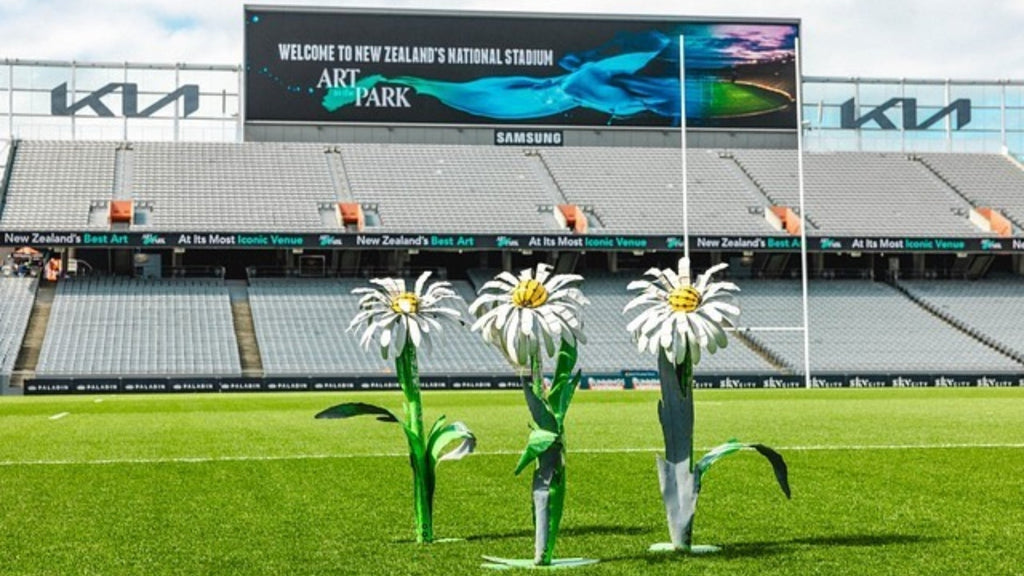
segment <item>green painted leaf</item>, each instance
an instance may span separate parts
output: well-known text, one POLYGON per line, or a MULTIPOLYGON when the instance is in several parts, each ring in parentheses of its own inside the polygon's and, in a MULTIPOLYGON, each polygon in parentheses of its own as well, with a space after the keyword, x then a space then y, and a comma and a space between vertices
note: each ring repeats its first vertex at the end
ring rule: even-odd
POLYGON ((391 411, 381 407, 364 403, 344 403, 328 408, 315 415, 315 419, 337 419, 346 418, 363 415, 376 415, 377 420, 383 422, 400 422, 391 411))
POLYGON ((524 388, 524 392, 528 408, 535 422, 540 428, 548 430, 555 434, 559 429, 559 422, 547 401, 536 393, 533 386, 527 384, 524 388))
POLYGON ((476 437, 463 422, 455 422, 449 425, 439 428, 435 425, 427 444, 427 452, 429 456, 431 465, 435 467, 440 461, 449 460, 458 460, 474 451, 476 443, 476 437), (445 452, 446 448, 454 442, 461 440, 461 444, 451 451, 445 452))
POLYGON ((771 448, 761 444, 744 444, 733 439, 708 452, 696 465, 696 469, 698 489, 703 476, 713 463, 726 456, 747 448, 755 450, 767 458, 771 464, 775 475, 780 487, 787 498, 791 498, 791 493, 788 481, 788 468, 782 456, 771 448))
POLYGON ((566 491, 566 469, 564 465, 558 465, 555 469, 549 489, 548 512, 548 544, 544 552, 544 558, 549 564, 552 560, 555 546, 559 532, 560 524, 563 514, 566 491))
POLYGON ((714 448, 702 457, 697 463, 695 467, 698 475, 704 474, 710 467, 713 463, 728 455, 743 449, 747 445, 734 440, 729 441, 714 448))
POLYGON ((413 430, 406 424, 403 423, 402 428, 406 435, 410 450, 410 457, 417 461, 423 461, 426 454, 426 447, 424 442, 420 435, 413 430))
POLYGON ((788 480, 788 468, 782 456, 771 448, 761 444, 752 444, 751 447, 768 459, 772 466, 774 473, 782 491, 786 495, 787 499, 791 498, 791 492, 788 480))
MULTIPOLYGON (((439 429, 445 426, 446 420, 446 415, 441 415, 435 422, 432 426, 427 438, 433 438, 439 429)), ((430 441, 428 440, 428 445, 430 441)))
POLYGON ((560 417, 559 421, 560 425, 564 425, 564 420, 575 392, 577 390, 582 378, 582 371, 577 371, 570 381, 569 384, 563 387, 560 392, 560 417))
POLYGON ((544 429, 535 429, 530 432, 527 446, 523 453, 515 470, 515 474, 517 475, 544 452, 560 439, 559 435, 544 429))
POLYGON ((563 340, 560 348, 555 373, 549 395, 550 404, 555 417, 561 426, 563 422, 580 377, 578 372, 575 379, 572 372, 577 359, 577 347, 563 340))

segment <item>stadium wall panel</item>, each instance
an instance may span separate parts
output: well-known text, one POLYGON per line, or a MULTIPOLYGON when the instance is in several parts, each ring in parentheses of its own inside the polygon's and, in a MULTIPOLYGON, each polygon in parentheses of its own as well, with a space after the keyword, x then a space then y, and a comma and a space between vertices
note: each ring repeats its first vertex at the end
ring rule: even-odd
MULTIPOLYGON (((420 126, 371 126, 331 124, 312 125, 272 123, 246 123, 243 139, 247 142, 295 142, 409 144, 493 145, 495 130, 504 130, 510 127, 432 126, 428 129, 420 126)), ((678 129, 632 129, 610 128, 601 130, 589 129, 562 129, 565 146, 602 146, 679 147, 680 142, 678 129)), ((729 148, 796 149, 796 135, 791 132, 766 130, 758 131, 698 130, 688 129, 687 146, 697 148, 729 148)), ((530 130, 531 126, 513 126, 518 130, 530 130)), ((550 130, 550 125, 536 128, 550 130)))

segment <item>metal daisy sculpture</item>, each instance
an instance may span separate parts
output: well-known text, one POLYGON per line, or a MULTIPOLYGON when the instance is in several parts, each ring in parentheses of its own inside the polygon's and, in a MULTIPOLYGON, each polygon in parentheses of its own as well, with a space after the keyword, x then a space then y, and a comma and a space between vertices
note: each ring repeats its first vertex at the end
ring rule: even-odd
MULTIPOLYGON (((431 341, 442 329, 442 321, 457 325, 460 315, 458 311, 443 305, 446 300, 459 298, 448 282, 437 282, 425 286, 431 272, 424 272, 416 281, 412 291, 408 291, 404 279, 383 278, 369 280, 377 287, 353 289, 352 294, 360 295, 359 312, 348 326, 348 331, 364 328, 361 344, 365 351, 376 345, 383 358, 394 357, 398 382, 403 392, 405 421, 401 423, 408 442, 413 478, 417 542, 426 543, 434 541, 433 522, 433 498, 436 482, 436 469, 440 461, 459 459, 473 451, 476 440, 471 431, 461 422, 447 423, 445 416, 441 415, 428 432, 424 427, 417 357, 418 348, 429 350, 431 341), (457 440, 462 443, 450 451, 445 450, 457 440)), ((363 403, 342 403, 318 413, 315 418, 337 419, 363 415, 375 415, 379 421, 400 423, 399 419, 390 411, 381 407, 363 403)))
POLYGON ((745 448, 751 448, 768 458, 785 497, 790 498, 787 467, 781 455, 764 445, 742 443, 732 440, 713 449, 695 462, 693 446, 694 413, 693 390, 693 367, 700 362, 702 349, 712 353, 728 345, 724 324, 735 326, 740 312, 732 293, 740 289, 731 282, 710 282, 713 274, 727 267, 724 263, 711 267, 691 285, 688 258, 681 258, 678 270, 652 268, 644 274, 652 279, 630 282, 627 289, 641 292, 625 306, 623 313, 639 308, 643 311, 628 323, 627 329, 633 336, 639 350, 657 355, 662 396, 658 408, 665 444, 665 456, 657 458, 660 485, 667 516, 671 542, 652 545, 651 551, 676 550, 697 553, 716 551, 714 546, 694 546, 692 537, 693 521, 703 477, 713 463, 725 456, 745 448))
POLYGON ((576 363, 578 343, 585 342, 580 308, 588 302, 578 287, 583 277, 570 274, 552 274, 552 266, 539 263, 535 269, 525 269, 517 276, 504 271, 480 288, 478 297, 470 307, 470 313, 478 317, 471 330, 480 331, 485 341, 499 348, 512 365, 529 378, 523 380, 525 399, 534 422, 526 447, 515 470, 516 476, 532 463, 536 462, 532 485, 535 544, 534 558, 530 560, 507 559, 485 556, 489 568, 545 566, 564 567, 592 564, 598 560, 578 558, 554 559, 554 551, 566 495, 565 416, 581 378, 580 371, 573 372, 576 363), (543 357, 556 357, 555 373, 549 387, 544 381, 543 357))

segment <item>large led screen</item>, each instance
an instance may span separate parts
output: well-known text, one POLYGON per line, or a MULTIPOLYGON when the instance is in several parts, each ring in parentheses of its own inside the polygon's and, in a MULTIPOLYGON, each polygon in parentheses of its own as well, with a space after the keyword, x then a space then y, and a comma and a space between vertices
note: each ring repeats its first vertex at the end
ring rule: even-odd
POLYGON ((668 127, 680 125, 679 38, 684 36, 686 113, 688 127, 795 129, 796 65, 795 41, 799 30, 796 22, 698 21, 454 13, 328 11, 249 7, 245 11, 245 108, 247 121, 517 125, 668 127))

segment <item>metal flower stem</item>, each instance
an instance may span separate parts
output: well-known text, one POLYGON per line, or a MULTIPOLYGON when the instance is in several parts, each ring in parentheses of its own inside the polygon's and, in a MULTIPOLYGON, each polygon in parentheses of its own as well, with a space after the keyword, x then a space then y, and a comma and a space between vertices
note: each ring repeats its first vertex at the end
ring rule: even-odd
POLYGON ((684 359, 678 366, 671 361, 664 352, 659 352, 659 373, 662 396, 658 408, 665 444, 665 458, 658 457, 658 471, 663 500, 665 505, 671 541, 674 547, 689 550, 692 546, 692 531, 699 487, 693 454, 694 407, 693 394, 693 363, 688 349, 684 359))
MULTIPOLYGON (((534 522, 535 528, 535 552, 534 561, 536 565, 547 566, 552 563, 555 545, 563 510, 566 488, 566 474, 564 460, 564 444, 560 439, 539 455, 533 477, 532 488, 534 522)), ((543 407, 544 387, 540 354, 531 357, 531 383, 525 387, 527 402, 535 422, 543 428, 551 414, 543 407)))
POLYGON ((416 520, 416 538, 418 543, 429 543, 433 541, 432 502, 434 489, 431 466, 428 460, 426 438, 423 432, 423 419, 416 349, 411 342, 407 342, 401 353, 396 359, 396 369, 398 380, 405 398, 404 408, 405 412, 408 441, 410 445, 410 461, 413 472, 414 494, 414 504, 416 520))

